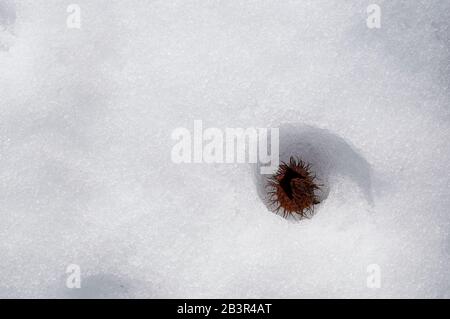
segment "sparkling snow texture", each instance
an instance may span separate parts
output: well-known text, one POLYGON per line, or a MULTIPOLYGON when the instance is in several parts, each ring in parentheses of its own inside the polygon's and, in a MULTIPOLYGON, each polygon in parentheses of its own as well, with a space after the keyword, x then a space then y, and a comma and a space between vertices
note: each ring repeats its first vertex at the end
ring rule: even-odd
POLYGON ((81 30, 66 27, 68 0, 0 0, 0 297, 179 297, 291 298, 324 297, 450 297, 450 189, 450 68, 450 1, 377 0, 382 10, 380 30, 366 27, 366 7, 375 1, 251 1, 207 1, 75 0, 81 9, 81 30), (327 184, 326 196, 313 219, 298 223, 289 222, 269 212, 264 203, 261 180, 251 164, 175 164, 171 161, 172 131, 178 127, 191 128, 197 118, 207 127, 280 127, 282 157, 299 152, 313 163, 327 184), (66 266, 81 266, 81 289, 66 288, 66 266), (367 288, 368 265, 378 264, 381 271, 381 289, 367 288))

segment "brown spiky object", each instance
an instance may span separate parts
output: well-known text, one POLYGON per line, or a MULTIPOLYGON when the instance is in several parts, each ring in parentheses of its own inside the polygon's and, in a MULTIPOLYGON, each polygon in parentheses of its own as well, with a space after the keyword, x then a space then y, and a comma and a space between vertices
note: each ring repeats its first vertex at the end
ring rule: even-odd
POLYGON ((320 189, 319 185, 315 182, 316 176, 311 173, 310 165, 299 159, 291 157, 289 163, 281 163, 278 170, 268 181, 267 187, 270 187, 269 196, 269 200, 275 213, 280 214, 285 218, 292 217, 299 219, 310 218, 314 213, 314 205, 321 203, 315 192, 320 189))

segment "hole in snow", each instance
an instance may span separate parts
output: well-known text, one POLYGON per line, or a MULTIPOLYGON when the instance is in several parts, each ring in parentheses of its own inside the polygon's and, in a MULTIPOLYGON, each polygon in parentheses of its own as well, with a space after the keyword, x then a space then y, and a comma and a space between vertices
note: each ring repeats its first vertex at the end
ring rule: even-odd
MULTIPOLYGON (((320 203, 314 207, 316 214, 320 209, 321 205, 327 198, 333 185, 329 184, 331 176, 336 175, 345 176, 353 180, 361 190, 369 204, 373 204, 371 176, 371 166, 355 149, 351 144, 339 136, 327 130, 301 124, 284 124, 279 127, 280 131, 280 138, 279 142, 280 152, 280 162, 289 163, 291 157, 299 158, 305 162, 311 165, 311 170, 316 176, 318 184, 321 184, 321 191, 317 193, 320 203)), ((266 187, 268 180, 272 175, 268 175, 260 174, 260 165, 255 165, 254 173, 256 185, 259 197, 270 211, 274 211, 274 207, 270 200, 270 187, 266 187)))

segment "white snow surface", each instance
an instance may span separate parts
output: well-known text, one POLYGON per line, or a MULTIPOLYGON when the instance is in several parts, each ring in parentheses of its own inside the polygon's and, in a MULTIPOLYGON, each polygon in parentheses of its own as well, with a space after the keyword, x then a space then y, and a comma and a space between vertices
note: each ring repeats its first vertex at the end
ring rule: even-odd
POLYGON ((81 9, 82 29, 68 29, 66 24, 68 0, 0 0, 0 297, 57 298, 138 298, 382 298, 450 298, 450 182, 450 49, 450 1, 376 0, 382 11, 380 29, 368 29, 366 22, 368 1, 265 1, 206 1, 76 0, 81 9), (261 179, 251 164, 175 164, 171 161, 172 131, 178 127, 192 128, 193 121, 201 119, 206 127, 279 127, 282 156, 299 153, 310 160, 326 182, 327 195, 312 219, 292 223, 268 211, 262 196, 261 179), (66 288, 66 266, 79 264, 82 278, 81 289, 66 288), (367 266, 373 264, 381 266, 381 288, 367 287, 367 266))

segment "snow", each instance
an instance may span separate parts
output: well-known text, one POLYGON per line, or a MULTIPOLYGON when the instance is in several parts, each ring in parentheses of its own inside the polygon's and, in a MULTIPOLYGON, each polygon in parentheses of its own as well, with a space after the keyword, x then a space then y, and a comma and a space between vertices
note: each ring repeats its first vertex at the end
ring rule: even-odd
POLYGON ((382 10, 380 30, 366 28, 366 7, 374 1, 156 1, 76 0, 81 9, 82 29, 69 29, 66 25, 68 3, 54 0, 0 0, 0 283, 0 297, 63 298, 98 297, 220 298, 395 297, 450 298, 449 266, 450 192, 449 32, 450 8, 449 1, 376 1, 382 10), (206 127, 279 127, 281 160, 295 153, 311 162, 327 189, 314 218, 294 224, 268 211, 264 201, 262 177, 251 164, 176 164, 171 161, 171 133, 178 127, 192 128, 194 120, 202 120, 206 127), (66 288, 66 267, 71 264, 81 266, 81 289, 66 288), (380 265, 381 288, 367 287, 368 265, 380 265))

